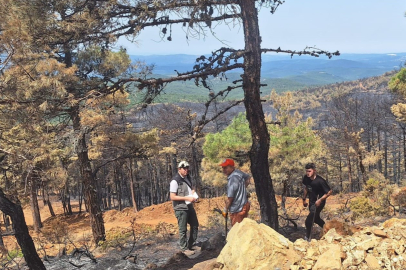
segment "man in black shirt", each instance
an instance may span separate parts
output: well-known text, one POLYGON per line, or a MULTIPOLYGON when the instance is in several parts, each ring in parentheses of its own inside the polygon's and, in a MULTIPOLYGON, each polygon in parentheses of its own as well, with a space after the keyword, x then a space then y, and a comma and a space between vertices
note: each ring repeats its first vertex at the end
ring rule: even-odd
POLYGON ((332 193, 332 191, 325 179, 320 176, 316 174, 316 167, 314 163, 310 163, 305 166, 306 174, 303 178, 302 182, 304 186, 303 205, 305 207, 309 206, 309 214, 306 219, 305 223, 306 229, 306 235, 305 239, 310 241, 310 238, 313 222, 317 224, 321 227, 323 227, 325 223, 320 217, 320 213, 324 207, 327 199, 332 193), (306 201, 307 195, 309 195, 309 205, 306 201))

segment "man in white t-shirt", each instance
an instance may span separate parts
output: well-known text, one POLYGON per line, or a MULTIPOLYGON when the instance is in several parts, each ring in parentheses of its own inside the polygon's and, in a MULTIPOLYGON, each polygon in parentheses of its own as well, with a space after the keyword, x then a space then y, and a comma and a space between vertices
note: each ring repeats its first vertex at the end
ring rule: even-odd
POLYGON ((181 161, 178 166, 178 171, 172 178, 170 185, 170 199, 172 200, 176 218, 177 218, 178 222, 180 242, 180 247, 183 252, 187 253, 191 253, 192 248, 197 238, 199 224, 195 210, 192 203, 196 202, 198 197, 193 188, 191 179, 189 175, 189 163, 185 161, 181 161), (187 241, 187 224, 190 224, 190 235, 187 241))

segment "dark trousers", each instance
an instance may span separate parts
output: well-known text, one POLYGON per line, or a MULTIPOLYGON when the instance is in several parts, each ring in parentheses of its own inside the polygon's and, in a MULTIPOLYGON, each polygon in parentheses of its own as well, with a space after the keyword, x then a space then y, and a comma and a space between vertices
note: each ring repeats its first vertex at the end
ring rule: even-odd
POLYGON ((199 225, 197 217, 195 210, 191 204, 189 205, 188 206, 188 210, 175 210, 175 215, 178 221, 180 247, 182 250, 191 249, 193 245, 197 239, 198 231, 198 227, 199 225), (188 241, 187 239, 187 224, 191 225, 190 226, 190 233, 188 241))
POLYGON ((306 219, 305 223, 306 229, 306 237, 309 238, 310 236, 313 223, 313 221, 321 227, 323 227, 325 223, 321 218, 320 215, 320 213, 323 209, 325 205, 325 203, 316 208, 315 204, 309 205, 309 214, 306 219))

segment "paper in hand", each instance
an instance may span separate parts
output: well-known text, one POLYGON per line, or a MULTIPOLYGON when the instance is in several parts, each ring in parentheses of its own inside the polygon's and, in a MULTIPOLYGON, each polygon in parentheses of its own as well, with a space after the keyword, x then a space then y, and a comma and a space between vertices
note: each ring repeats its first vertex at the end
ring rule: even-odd
MULTIPOLYGON (((197 193, 195 192, 192 194, 190 194, 185 197, 192 197, 196 199, 196 201, 199 197, 197 193)), ((190 204, 192 202, 186 201, 185 202, 186 204, 190 204)))

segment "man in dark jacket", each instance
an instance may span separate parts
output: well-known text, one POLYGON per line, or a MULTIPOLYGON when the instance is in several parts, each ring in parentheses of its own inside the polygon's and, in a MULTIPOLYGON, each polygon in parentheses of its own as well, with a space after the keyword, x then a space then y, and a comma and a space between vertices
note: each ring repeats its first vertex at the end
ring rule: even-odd
POLYGON ((170 183, 170 199, 172 200, 176 218, 177 218, 178 222, 180 242, 180 246, 183 252, 187 255, 193 254, 192 248, 197 238, 199 224, 195 210, 192 204, 197 201, 198 197, 192 186, 192 182, 189 173, 189 164, 185 161, 181 161, 178 166, 178 172, 172 177, 172 181, 170 183), (187 242, 187 224, 190 224, 190 235, 187 242))
POLYGON ((305 166, 306 171, 306 175, 304 175, 302 182, 304 186, 303 202, 303 206, 306 207, 309 205, 309 215, 307 217, 305 222, 306 230, 306 234, 305 239, 310 241, 311 232, 313 224, 314 223, 318 224, 321 227, 323 227, 325 223, 320 217, 320 213, 323 209, 326 203, 326 199, 332 194, 332 191, 325 179, 320 176, 316 174, 316 167, 314 163, 310 163, 305 166), (307 195, 309 195, 309 204, 306 201, 307 195))

